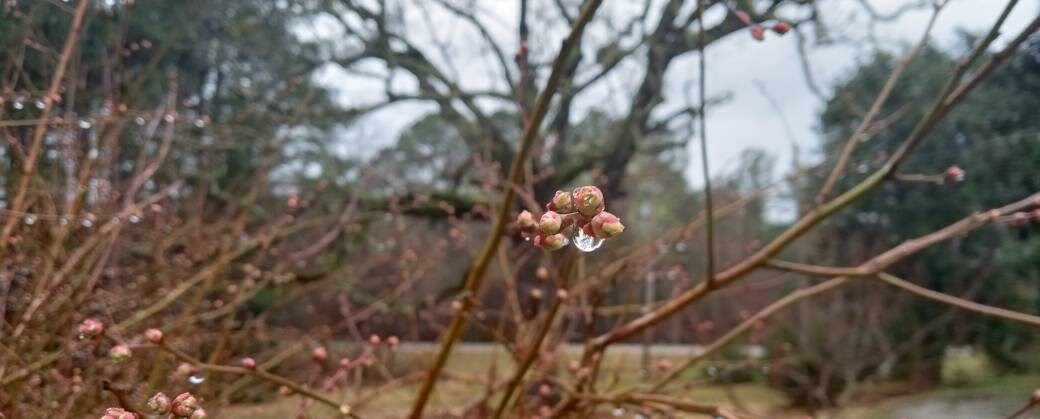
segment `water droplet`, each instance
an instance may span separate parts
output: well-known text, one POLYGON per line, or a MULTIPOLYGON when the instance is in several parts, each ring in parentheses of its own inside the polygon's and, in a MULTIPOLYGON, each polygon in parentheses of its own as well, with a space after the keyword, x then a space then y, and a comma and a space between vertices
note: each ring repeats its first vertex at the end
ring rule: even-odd
POLYGON ((78 122, 78 126, 82 129, 87 129, 91 128, 92 125, 90 121, 84 120, 79 120, 78 122))
POLYGON ((140 126, 140 125, 144 125, 146 122, 145 118, 139 116, 134 119, 134 121, 135 123, 140 126))
POLYGON ((11 104, 15 110, 20 110, 24 109, 24 104, 20 101, 17 100, 11 104))
POLYGON ((85 228, 91 228, 93 225, 93 221, 89 219, 84 219, 81 221, 81 225, 85 228))
POLYGON ((44 101, 40 100, 37 100, 35 103, 36 108, 40 109, 44 109, 46 105, 44 101))
POLYGON ((25 225, 31 225, 35 224, 36 220, 35 216, 30 215, 25 217, 24 217, 23 221, 25 225))
POLYGON ((77 340, 84 340, 86 338, 85 334, 81 333, 80 332, 77 336, 77 340))
POLYGON ((529 242, 532 239, 528 236, 526 236, 525 235, 524 240, 529 242))
POLYGON ((175 120, 175 116, 172 114, 167 114, 164 116, 164 120, 168 123, 173 123, 175 120))
POLYGON ((141 217, 137 215, 130 215, 128 218, 129 222, 133 224, 139 223, 141 221, 141 217))
POLYGON ((188 377, 188 381, 190 384, 197 385, 202 383, 205 381, 205 377, 201 375, 192 375, 188 377))
POLYGON ((615 417, 620 417, 624 415, 625 414, 625 410, 624 409, 620 407, 615 407, 617 408, 613 409, 612 414, 615 417))
POLYGON ((97 159, 97 158, 99 155, 99 153, 97 149, 91 149, 88 153, 87 157, 92 160, 97 159))
POLYGON ((65 217, 61 217, 58 222, 60 223, 58 224, 63 226, 68 224, 69 220, 65 217))
POLYGON ((199 119, 195 119, 194 123, 193 123, 195 127, 200 128, 202 128, 206 126, 206 121, 200 118, 199 119))
POLYGON ((603 244, 604 240, 590 235, 586 234, 582 228, 574 228, 575 231, 572 235, 572 241, 577 249, 583 252, 591 252, 596 250, 603 244))

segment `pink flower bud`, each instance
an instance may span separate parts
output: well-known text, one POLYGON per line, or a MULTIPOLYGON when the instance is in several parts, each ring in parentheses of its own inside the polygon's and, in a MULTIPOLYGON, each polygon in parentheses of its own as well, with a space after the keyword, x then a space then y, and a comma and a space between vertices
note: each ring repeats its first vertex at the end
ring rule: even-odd
POLYGON ((136 419, 136 415, 121 408, 110 407, 106 409, 104 414, 100 419, 136 419))
POLYGON ((120 344, 111 348, 109 352, 109 357, 115 362, 122 362, 130 358, 131 354, 131 350, 130 347, 124 344, 120 344))
POLYGON ((352 366, 350 359, 346 357, 343 357, 339 362, 340 369, 347 370, 352 366))
POLYGON ((551 416, 552 414, 552 408, 547 405, 543 405, 539 407, 539 415, 542 417, 547 418, 551 416))
POLYGON ((561 234, 557 234, 536 236, 535 245, 544 249, 551 251, 559 250, 567 244, 566 238, 561 234))
POLYGON ((577 360, 573 360, 568 363, 568 370, 573 373, 576 373, 581 367, 581 363, 577 360))
POLYGON ((312 352, 312 360, 319 363, 322 362, 327 358, 328 354, 327 349, 323 346, 315 348, 312 352))
POLYGON ((788 22, 784 21, 780 21, 773 25, 772 30, 779 35, 783 35, 791 30, 791 26, 788 22))
POLYGON ((551 201, 552 210, 562 214, 572 213, 576 211, 571 193, 561 191, 556 191, 554 196, 551 201))
POLYGON ((146 330, 145 335, 147 339, 151 342, 156 344, 160 343, 163 339, 163 333, 160 329, 152 328, 146 330))
POLYGON ((599 238, 608 238, 616 236, 620 234, 624 231, 624 226, 618 217, 609 212, 603 211, 595 216, 589 223, 593 232, 593 235, 599 238))
POLYGON ((735 12, 736 17, 743 23, 743 24, 748 25, 751 23, 751 19, 749 14, 743 10, 739 10, 735 12))
POLYGON ((190 419, 203 419, 208 417, 204 409, 200 407, 193 412, 189 418, 190 419))
POLYGON ((532 214, 529 211, 525 210, 518 214, 516 222, 520 229, 524 231, 529 231, 534 230, 537 226, 532 214))
POLYGON ((600 189, 594 186, 581 186, 573 190, 572 197, 576 210, 583 215, 587 217, 592 217, 604 209, 604 200, 603 195, 600 189))
POLYGON ((539 386, 539 394, 542 396, 547 397, 551 395, 552 393, 552 389, 549 385, 545 384, 543 384, 539 386))
POLYGON ((539 224, 539 230, 542 234, 549 235, 555 234, 559 232, 562 226, 563 220, 559 213, 552 211, 548 211, 541 216, 539 224))
POLYGON ((957 166, 954 165, 947 168, 944 172, 944 179, 949 182, 959 182, 964 180, 965 176, 965 171, 957 166))
POLYGON ((539 288, 534 288, 530 290, 530 294, 532 298, 537 299, 541 299, 543 294, 541 289, 539 288))
POLYGON ((569 296, 569 294, 567 290, 561 288, 556 291, 556 295, 558 299, 562 300, 566 300, 569 296))
POLYGON ((997 209, 992 209, 988 211, 987 211, 985 215, 986 219, 989 221, 995 221, 999 218, 1001 214, 999 210, 997 209))
POLYGON ((657 364, 657 368, 661 371, 665 371, 670 370, 672 366, 671 361, 667 358, 660 358, 657 364))
POLYGON ((399 338, 396 336, 389 336, 387 339, 387 344, 392 348, 397 346, 400 342, 399 338))
POLYGON ((1040 389, 1035 389, 1031 394, 1030 399, 1030 403, 1033 404, 1040 404, 1040 389))
POLYGON ((171 401, 169 397, 162 392, 158 392, 147 401, 148 408, 156 415, 164 415, 170 413, 171 407, 171 401))
POLYGON ((380 345, 382 340, 381 339, 377 334, 371 334, 369 338, 369 344, 373 346, 378 346, 380 345))
POLYGON ((94 338, 102 335, 104 331, 104 324, 96 319, 89 318, 84 320, 78 327, 78 332, 82 338, 94 338))
POLYGON ((1015 212, 1012 216, 1010 223, 1011 226, 1016 227, 1024 227, 1028 225, 1029 221, 1029 214, 1025 212, 1015 212))
POLYGON ((243 367, 249 369, 255 369, 256 367, 256 362, 254 358, 250 357, 245 357, 240 361, 242 366, 243 367))
POLYGON ((200 409, 198 402, 194 395, 188 392, 184 392, 175 397, 171 404, 171 408, 170 410, 173 415, 180 417, 190 417, 195 411, 200 409))
POLYGON ((352 411, 352 407, 348 404, 343 404, 341 405, 340 405, 338 411, 339 409, 340 414, 345 415, 350 415, 352 411))
POLYGON ((755 24, 750 27, 750 31, 751 35, 754 39, 759 41, 763 41, 765 37, 764 36, 765 30, 763 26, 758 24, 755 24))
POLYGON ((183 362, 179 364, 175 370, 175 375, 182 377, 184 377, 192 375, 196 372, 196 368, 191 364, 186 362, 183 362))

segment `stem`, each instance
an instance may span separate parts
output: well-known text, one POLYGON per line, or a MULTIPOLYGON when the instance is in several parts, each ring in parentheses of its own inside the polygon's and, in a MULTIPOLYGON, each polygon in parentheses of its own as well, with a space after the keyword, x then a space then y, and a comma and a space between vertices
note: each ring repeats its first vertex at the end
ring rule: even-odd
POLYGON ((439 351, 424 380, 409 416, 412 419, 421 418, 432 391, 454 345, 460 336, 466 321, 465 313, 473 307, 473 301, 481 285, 488 266, 501 240, 515 195, 513 185, 519 185, 524 164, 539 132, 539 127, 547 112, 552 97, 555 93, 565 71, 565 67, 571 53, 579 44, 585 27, 601 4, 603 0, 587 0, 583 6, 580 15, 573 25, 569 34, 563 41, 545 88, 538 96, 530 119, 526 125, 519 149, 513 159, 507 180, 503 187, 503 197, 489 236, 480 253, 468 269, 465 280, 461 309, 455 313, 449 325, 442 335, 439 351))
POLYGON ((974 302, 922 287, 890 274, 883 272, 879 272, 876 277, 886 283, 905 290, 925 298, 955 307, 989 316, 997 317, 1040 327, 1040 317, 1028 314, 974 302))
POLYGON ((705 47, 704 0, 698 0, 698 12, 699 29, 698 34, 699 76, 699 127, 702 168, 705 186, 704 185, 706 220, 706 281, 709 288, 714 287, 715 260, 713 204, 711 182, 707 149, 706 117, 705 113, 706 103, 706 66, 705 47))

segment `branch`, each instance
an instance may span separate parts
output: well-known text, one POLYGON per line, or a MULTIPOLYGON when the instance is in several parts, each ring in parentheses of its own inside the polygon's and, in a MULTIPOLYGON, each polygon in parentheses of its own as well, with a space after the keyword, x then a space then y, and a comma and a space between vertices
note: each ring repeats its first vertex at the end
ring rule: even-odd
POLYGON ((1040 317, 1028 314, 974 302, 922 287, 890 274, 883 272, 879 272, 876 277, 886 283, 926 298, 965 310, 989 316, 1002 318, 1035 326, 1040 326, 1040 317))

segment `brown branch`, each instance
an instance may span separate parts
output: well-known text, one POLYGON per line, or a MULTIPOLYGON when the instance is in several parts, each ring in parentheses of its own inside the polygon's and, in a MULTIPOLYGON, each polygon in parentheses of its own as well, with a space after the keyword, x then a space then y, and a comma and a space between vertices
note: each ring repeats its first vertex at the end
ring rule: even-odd
POLYGON ((1028 314, 974 302, 922 287, 890 274, 880 271, 875 277, 886 283, 931 300, 966 310, 989 316, 998 317, 1035 326, 1040 326, 1040 317, 1028 314))

